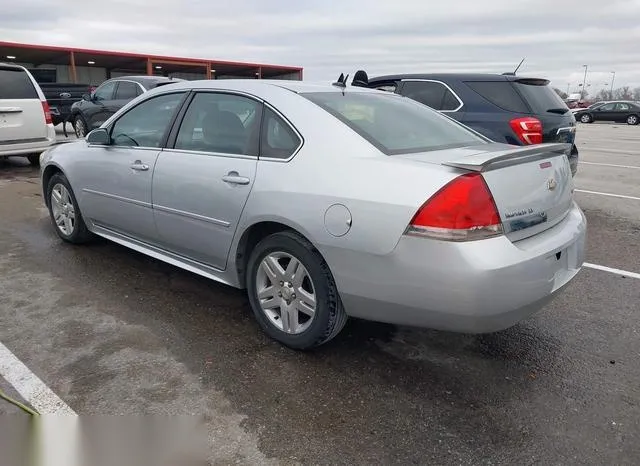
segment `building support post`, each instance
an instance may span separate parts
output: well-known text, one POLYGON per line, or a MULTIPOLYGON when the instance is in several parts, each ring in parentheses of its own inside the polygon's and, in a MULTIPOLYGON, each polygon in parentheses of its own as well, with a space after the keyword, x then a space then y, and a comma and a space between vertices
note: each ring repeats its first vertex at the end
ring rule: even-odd
POLYGON ((206 65, 206 78, 207 80, 211 80, 212 78, 212 66, 211 62, 207 62, 206 65))
POLYGON ((262 67, 259 67, 258 70, 258 74, 257 72, 258 79, 262 79, 262 67))
POLYGON ((153 75, 153 70, 151 58, 147 57, 146 69, 147 73, 149 76, 153 75))
POLYGON ((70 51, 70 72, 71 76, 70 76, 72 84, 73 83, 77 83, 77 73, 75 61, 75 56, 73 51, 70 51))

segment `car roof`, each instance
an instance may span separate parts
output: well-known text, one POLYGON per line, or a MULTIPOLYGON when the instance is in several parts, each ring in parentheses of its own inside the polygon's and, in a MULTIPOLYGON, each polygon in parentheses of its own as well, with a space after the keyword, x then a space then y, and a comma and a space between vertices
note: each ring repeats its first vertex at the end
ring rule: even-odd
POLYGON ((178 79, 162 76, 136 75, 130 75, 128 76, 121 76, 115 77, 110 79, 110 81, 123 80, 129 80, 139 82, 151 83, 160 82, 179 82, 183 81, 178 79))
POLYGON ((315 82, 284 80, 254 79, 226 79, 222 80, 191 80, 177 81, 173 84, 161 87, 165 90, 188 89, 222 89, 256 91, 277 88, 285 89, 294 93, 317 92, 341 92, 374 93, 378 95, 379 91, 361 87, 348 85, 343 89, 342 87, 333 85, 328 82, 315 82))
POLYGON ((547 79, 524 76, 519 76, 511 74, 485 73, 409 73, 405 74, 398 74, 378 76, 369 78, 369 81, 390 81, 408 79, 429 79, 445 81, 450 80, 490 81, 511 81, 531 79, 540 80, 545 80, 547 79))

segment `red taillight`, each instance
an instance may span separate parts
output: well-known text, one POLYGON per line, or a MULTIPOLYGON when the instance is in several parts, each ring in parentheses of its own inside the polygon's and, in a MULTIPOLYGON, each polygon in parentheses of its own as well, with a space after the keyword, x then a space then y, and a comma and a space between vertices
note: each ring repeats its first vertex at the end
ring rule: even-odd
POLYGON ((481 174, 474 172, 457 177, 442 188, 429 199, 414 216, 407 230, 407 234, 421 236, 425 236, 452 241, 465 241, 481 239, 502 234, 503 230, 499 214, 493 197, 481 174))
POLYGON ((52 124, 52 117, 50 109, 50 107, 47 101, 42 101, 42 105, 45 117, 45 120, 46 124, 52 124))
POLYGON ((510 125, 512 129, 516 134, 520 141, 527 145, 532 144, 540 144, 543 140, 543 129, 541 121, 536 118, 530 117, 524 117, 511 120, 510 125))

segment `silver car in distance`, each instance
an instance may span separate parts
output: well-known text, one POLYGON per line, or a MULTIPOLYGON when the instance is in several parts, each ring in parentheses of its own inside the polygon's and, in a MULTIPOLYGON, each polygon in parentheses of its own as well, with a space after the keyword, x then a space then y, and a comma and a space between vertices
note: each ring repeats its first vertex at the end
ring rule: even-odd
POLYGON ((587 220, 573 199, 573 180, 566 154, 571 148, 560 143, 521 147, 495 143, 419 102, 390 93, 356 87, 288 81, 246 80, 183 81, 152 90, 129 103, 83 140, 53 147, 41 156, 41 183, 56 233, 66 242, 81 243, 97 235, 192 272, 247 291, 256 320, 267 335, 292 348, 305 349, 325 343, 340 333, 348 316, 398 324, 480 334, 505 329, 536 312, 573 279, 582 267, 587 220))

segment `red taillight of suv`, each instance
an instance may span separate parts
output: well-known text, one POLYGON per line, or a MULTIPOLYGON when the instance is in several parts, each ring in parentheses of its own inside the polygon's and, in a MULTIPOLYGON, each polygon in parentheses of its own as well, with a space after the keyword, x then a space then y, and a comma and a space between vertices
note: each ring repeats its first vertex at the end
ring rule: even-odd
POLYGON ((543 140, 543 128, 542 123, 539 119, 531 117, 522 117, 510 121, 510 126, 522 143, 529 145, 532 144, 540 144, 543 140))
POLYGON ((502 223, 493 197, 481 174, 475 172, 462 175, 451 181, 437 192, 417 211, 405 233, 414 236, 430 237, 436 239, 452 241, 467 241, 483 239, 503 234, 502 223))
POLYGON ((47 101, 41 101, 45 117, 45 120, 46 124, 52 124, 52 117, 50 109, 50 107, 47 101))

